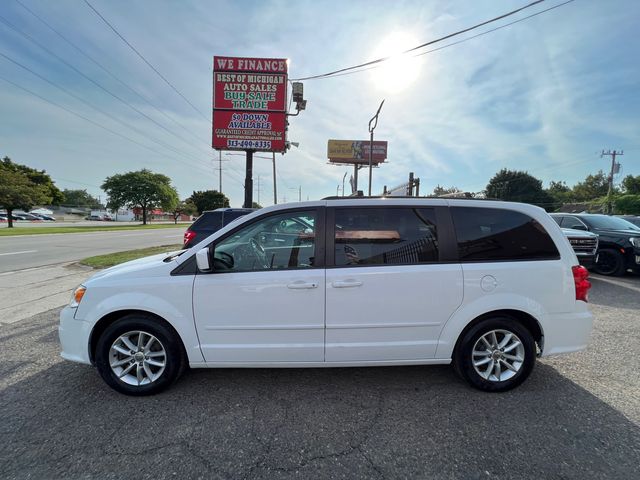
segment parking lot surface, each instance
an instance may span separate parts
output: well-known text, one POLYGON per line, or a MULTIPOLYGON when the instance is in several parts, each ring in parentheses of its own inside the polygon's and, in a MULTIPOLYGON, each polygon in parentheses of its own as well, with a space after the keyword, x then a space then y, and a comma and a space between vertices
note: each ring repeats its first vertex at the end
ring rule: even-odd
POLYGON ((530 379, 517 389, 500 395, 473 391, 446 366, 377 368, 253 370, 195 370, 187 373, 171 390, 153 397, 133 398, 115 393, 104 384, 93 368, 60 360, 57 333, 58 308, 15 324, 0 326, 0 478, 14 478, 139 478, 270 478, 465 478, 542 478, 546 479, 639 478, 640 454, 640 277, 594 278, 590 304, 596 317, 592 341, 587 351, 539 361, 530 379))

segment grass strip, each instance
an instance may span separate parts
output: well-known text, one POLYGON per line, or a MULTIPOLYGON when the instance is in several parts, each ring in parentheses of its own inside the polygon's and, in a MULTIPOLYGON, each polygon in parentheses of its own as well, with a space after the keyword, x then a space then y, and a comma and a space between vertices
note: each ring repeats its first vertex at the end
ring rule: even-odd
POLYGON ((176 244, 172 245, 166 245, 126 251, 89 257, 84 259, 78 263, 95 268, 107 268, 115 265, 147 256, 179 250, 182 248, 182 244, 176 244))
POLYGON ((171 228, 185 228, 190 224, 186 223, 180 223, 176 225, 172 224, 132 225, 102 226, 75 226, 53 227, 26 227, 14 226, 14 228, 0 228, 0 237, 5 236, 13 236, 68 233, 80 233, 102 231, 142 230, 147 230, 171 228))

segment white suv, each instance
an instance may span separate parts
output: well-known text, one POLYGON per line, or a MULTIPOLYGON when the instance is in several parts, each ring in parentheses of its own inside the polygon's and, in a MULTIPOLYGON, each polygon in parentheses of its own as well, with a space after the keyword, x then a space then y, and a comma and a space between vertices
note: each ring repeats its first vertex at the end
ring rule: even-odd
POLYGON ((588 276, 559 227, 542 209, 524 204, 462 199, 352 198, 281 205, 260 209, 214 233, 189 250, 132 261, 97 273, 75 291, 70 305, 62 311, 59 331, 64 359, 95 365, 106 383, 120 392, 136 395, 155 393, 173 383, 185 368, 262 367, 325 367, 433 364, 453 364, 460 375, 479 390, 505 391, 523 382, 531 372, 537 357, 585 349, 592 327, 592 316, 587 307, 588 276))

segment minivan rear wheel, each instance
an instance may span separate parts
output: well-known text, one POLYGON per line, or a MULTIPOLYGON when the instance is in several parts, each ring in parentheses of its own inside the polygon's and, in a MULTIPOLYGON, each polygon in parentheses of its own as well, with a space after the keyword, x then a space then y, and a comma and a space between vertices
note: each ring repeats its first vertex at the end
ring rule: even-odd
POLYGON ((185 365, 181 345, 174 332, 159 319, 141 314, 130 314, 116 321, 103 332, 96 345, 95 363, 99 373, 107 384, 121 393, 138 396, 155 394, 170 386, 180 375, 185 365))
POLYGON ((454 365, 458 374, 474 387, 483 391, 498 392, 509 390, 521 384, 530 374, 534 367, 536 355, 535 342, 530 332, 515 319, 508 317, 493 317, 484 320, 475 325, 464 334, 459 343, 454 354, 454 365))

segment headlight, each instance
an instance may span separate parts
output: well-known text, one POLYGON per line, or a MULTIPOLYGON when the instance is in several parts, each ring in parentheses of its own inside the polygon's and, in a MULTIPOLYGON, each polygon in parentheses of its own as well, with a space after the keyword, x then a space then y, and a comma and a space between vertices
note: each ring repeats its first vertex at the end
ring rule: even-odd
POLYGON ((636 247, 640 248, 640 237, 633 237, 629 239, 631 243, 634 247, 636 247))
POLYGON ((85 287, 81 285, 75 289, 72 295, 71 300, 69 306, 73 308, 78 307, 86 291, 86 287, 85 287))

